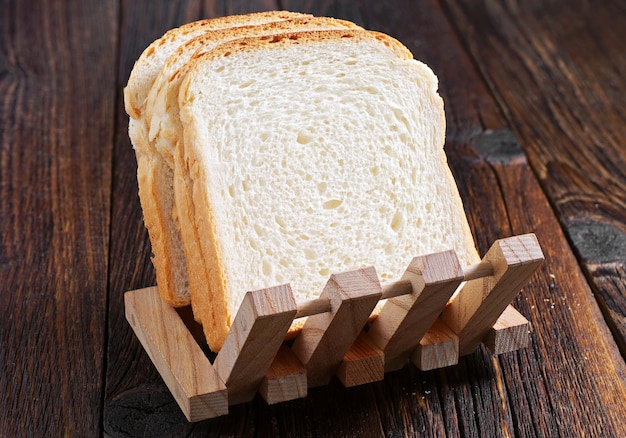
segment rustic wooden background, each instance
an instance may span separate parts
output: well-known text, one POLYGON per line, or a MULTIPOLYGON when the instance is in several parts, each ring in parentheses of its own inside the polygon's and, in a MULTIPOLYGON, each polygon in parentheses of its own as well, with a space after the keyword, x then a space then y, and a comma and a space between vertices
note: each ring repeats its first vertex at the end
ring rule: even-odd
POLYGON ((66 1, 0 0, 0 436, 389 436, 603 436, 626 437, 626 85, 626 3, 622 0, 520 0, 330 1, 70 0, 66 1), (232 408, 228 416, 191 425, 187 423, 123 317, 123 292, 155 283, 137 194, 135 157, 129 143, 121 93, 135 59, 150 42, 172 27, 201 18, 279 8, 343 18, 396 37, 437 73, 446 107, 448 127, 446 149, 479 248, 483 253, 495 238, 535 231, 547 259, 514 304, 533 324, 531 347, 494 358, 483 347, 454 367, 423 373, 412 367, 388 374, 383 382, 345 390, 337 383, 310 391, 308 398, 269 407, 260 400, 232 408))

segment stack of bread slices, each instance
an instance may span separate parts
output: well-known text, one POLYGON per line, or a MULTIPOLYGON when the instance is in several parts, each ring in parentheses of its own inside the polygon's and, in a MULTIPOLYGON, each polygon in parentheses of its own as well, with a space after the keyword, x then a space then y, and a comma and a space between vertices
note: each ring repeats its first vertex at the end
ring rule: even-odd
POLYGON ((383 284, 399 279, 413 257, 454 248, 463 265, 479 260, 459 195, 444 153, 445 118, 436 75, 395 39, 342 20, 278 11, 198 21, 169 31, 146 48, 134 66, 124 93, 126 109, 130 117, 129 134, 137 156, 139 195, 152 246, 158 287, 162 299, 173 306, 191 305, 196 319, 202 324, 210 348, 219 351, 245 292, 289 283, 297 301, 317 298, 331 274, 374 265, 383 284))

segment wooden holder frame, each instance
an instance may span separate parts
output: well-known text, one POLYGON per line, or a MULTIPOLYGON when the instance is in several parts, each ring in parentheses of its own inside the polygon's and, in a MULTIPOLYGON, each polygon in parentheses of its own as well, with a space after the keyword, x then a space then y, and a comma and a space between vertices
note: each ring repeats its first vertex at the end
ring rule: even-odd
POLYGON ((125 293, 126 318, 189 421, 198 421, 227 414, 228 406, 249 401, 258 393, 270 404, 306 397, 308 387, 326 385, 335 375, 347 387, 383 380, 385 372, 400 369, 410 361, 423 371, 457 364, 459 356, 472 353, 482 341, 495 355, 525 347, 529 341, 530 323, 509 304, 545 258, 533 233, 496 240, 480 263, 462 269, 454 250, 414 258, 401 280, 383 288, 373 267, 332 275, 318 300, 296 304, 288 284, 246 293, 225 342, 212 365, 176 311, 161 301, 156 286, 125 293), (307 315, 307 321, 290 346, 283 341, 293 320, 307 315), (373 310, 380 299, 387 299, 377 316, 367 325, 373 310))

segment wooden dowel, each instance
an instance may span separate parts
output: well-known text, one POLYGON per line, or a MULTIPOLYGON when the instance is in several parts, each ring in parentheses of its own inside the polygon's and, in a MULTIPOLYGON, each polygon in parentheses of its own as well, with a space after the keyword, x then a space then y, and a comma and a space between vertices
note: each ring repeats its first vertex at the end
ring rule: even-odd
MULTIPOLYGON (((306 317, 331 311, 331 305, 329 299, 319 298, 298 303, 297 309, 296 318, 306 317)), ((383 293, 381 299, 388 299, 413 293, 411 282, 407 280, 401 280, 382 286, 383 293)), ((493 274, 493 267, 489 261, 482 261, 480 262, 463 268, 464 281, 467 281, 488 276, 493 274)))
POLYGON ((329 299, 325 298, 319 298, 302 302, 297 304, 297 310, 295 318, 307 317, 310 316, 331 311, 331 304, 329 299))
POLYGON ((412 294, 413 290, 411 282, 408 280, 402 280, 383 286, 382 291, 383 289, 382 299, 388 299, 396 297, 403 295, 412 294))
POLYGON ((482 261, 471 265, 464 268, 463 269, 464 280, 467 281, 489 276, 493 274, 493 265, 488 261, 484 260, 482 261))

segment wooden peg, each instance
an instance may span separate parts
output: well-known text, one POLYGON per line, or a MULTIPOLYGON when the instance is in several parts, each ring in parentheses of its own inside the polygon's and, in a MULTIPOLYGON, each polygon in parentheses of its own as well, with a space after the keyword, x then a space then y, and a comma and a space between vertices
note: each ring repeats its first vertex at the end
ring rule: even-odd
POLYGON ((260 394, 269 405, 304 397, 307 395, 307 386, 306 369, 287 345, 282 344, 276 356, 262 380, 259 390, 260 394))
POLYGON ((226 387, 175 310, 160 299, 157 286, 124 293, 126 318, 175 399, 188 420, 193 422, 228 414, 228 400, 226 387))
POLYGON ((496 321, 544 259, 541 249, 534 234, 527 234, 498 240, 492 246, 483 259, 491 264, 493 268, 493 275, 468 281, 459 292, 452 299, 443 314, 443 320, 459 337, 460 355, 471 354, 487 334, 496 321))
POLYGON ((482 342, 492 353, 496 355, 513 351, 526 347, 529 343, 531 326, 528 320, 512 306, 509 305, 486 335, 482 342))
POLYGON ((222 348, 215 359, 214 366, 228 389, 229 404, 243 403, 253 399, 262 380, 278 351, 296 313, 297 308, 289 284, 287 284, 266 289, 248 292, 244 297, 222 348))
POLYGON ((353 344, 345 355, 340 365, 336 374, 345 387, 350 387, 382 380, 384 379, 384 355, 382 351, 375 346, 366 333, 362 331, 358 336, 353 344))
POLYGON ((292 349, 297 356, 307 369, 307 379, 309 387, 321 386, 328 383, 337 370, 346 353, 354 342, 381 296, 382 290, 374 267, 371 267, 332 275, 322 293, 320 298, 328 298, 332 304, 330 312, 319 313, 308 317, 300 333, 295 339, 292 349))
POLYGON ((418 346, 414 352, 411 360, 420 370, 425 371, 441 368, 457 364, 459 356, 459 341, 458 336, 442 322, 438 317, 433 325, 422 338, 418 346))
POLYGON ((411 357, 412 353, 419 344, 420 340, 432 325, 439 315, 449 299, 461 283, 463 279, 463 271, 455 252, 452 250, 424 256, 416 257, 412 260, 401 280, 409 280, 412 285, 412 293, 389 299, 384 305, 380 313, 369 329, 368 334, 377 346, 385 353, 385 372, 401 369, 411 357))

